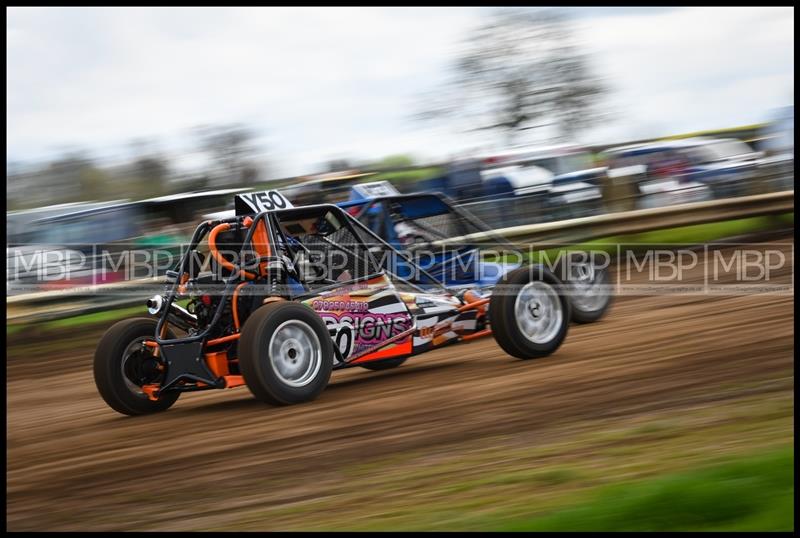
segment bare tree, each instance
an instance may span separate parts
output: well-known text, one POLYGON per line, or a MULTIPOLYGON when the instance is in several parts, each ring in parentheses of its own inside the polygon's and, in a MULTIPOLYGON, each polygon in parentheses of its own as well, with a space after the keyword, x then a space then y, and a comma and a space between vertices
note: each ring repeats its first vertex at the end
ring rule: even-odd
POLYGON ((93 159, 83 150, 76 150, 65 153, 55 160, 50 162, 38 175, 37 179, 49 193, 55 193, 54 198, 63 201, 79 201, 105 199, 108 195, 108 187, 103 181, 108 177, 94 163, 93 159))
POLYGON ((127 165, 116 171, 117 181, 124 184, 126 191, 131 195, 137 197, 162 195, 172 190, 171 184, 173 180, 169 158, 160 151, 158 141, 153 138, 138 137, 129 142, 132 158, 127 165))
POLYGON ((216 164, 215 183, 220 186, 227 185, 240 185, 244 183, 252 183, 258 180, 258 167, 255 161, 256 149, 252 142, 255 137, 254 133, 246 126, 238 124, 202 126, 196 128, 201 150, 209 154, 216 164))
POLYGON ((608 91, 602 81, 591 73, 588 57, 579 50, 567 20, 556 10, 500 10, 493 14, 490 21, 478 28, 469 36, 454 63, 451 78, 437 95, 426 103, 426 108, 418 117, 425 119, 455 118, 466 122, 470 130, 495 130, 505 133, 508 143, 513 144, 520 132, 550 125, 560 138, 572 138, 579 130, 596 122, 600 117, 600 98, 608 91))

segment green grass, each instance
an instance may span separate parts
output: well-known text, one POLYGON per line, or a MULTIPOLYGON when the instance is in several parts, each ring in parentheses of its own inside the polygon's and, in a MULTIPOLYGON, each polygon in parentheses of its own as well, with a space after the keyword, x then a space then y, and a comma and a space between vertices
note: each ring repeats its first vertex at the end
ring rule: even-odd
POLYGON ((27 322, 12 324, 7 324, 7 337, 15 335, 34 326, 38 333, 56 330, 61 330, 78 327, 83 328, 93 325, 105 324, 122 319, 139 315, 146 315, 147 311, 144 305, 134 307, 120 308, 116 309, 85 314, 42 322, 27 322))
MULTIPOLYGON (((147 311, 143 300, 143 304, 136 306, 106 310, 59 319, 42 322, 27 323, 7 324, 7 336, 11 336, 20 332, 34 324, 38 331, 60 330, 78 327, 84 328, 92 325, 107 324, 118 320, 136 316, 147 316, 147 311)), ((188 299, 177 301, 177 304, 185 307, 188 299)))
POLYGON ((793 448, 789 447, 763 455, 733 459, 725 463, 703 469, 658 477, 650 480, 621 485, 607 486, 590 491, 572 506, 541 517, 498 523, 496 527, 489 521, 486 526, 506 531, 673 531, 699 530, 730 531, 792 531, 794 527, 794 482, 793 448))
POLYGON ((382 172, 368 178, 368 181, 413 182, 419 181, 435 177, 441 174, 442 170, 436 167, 431 167, 429 168, 425 168, 413 170, 390 172, 382 172))
MULTIPOLYGON (((727 495, 746 498, 744 503, 734 505, 741 516, 738 520, 713 515, 714 522, 683 517, 677 500, 678 528, 791 529, 793 459, 790 448, 793 442, 794 399, 791 380, 781 384, 782 389, 763 392, 763 383, 740 381, 736 389, 752 395, 707 405, 683 407, 631 418, 611 417, 553 425, 537 436, 503 435, 395 454, 352 464, 318 476, 314 496, 286 504, 267 503, 230 514, 211 529, 199 527, 195 530, 475 531, 549 529, 559 523, 568 526, 574 513, 604 503, 587 515, 617 512, 628 518, 626 510, 637 511, 649 506, 658 514, 669 514, 672 508, 654 503, 677 493, 691 495, 689 509, 709 497, 712 504, 728 504, 727 495), (710 494, 694 487, 715 483, 710 494)), ((294 477, 271 477, 246 489, 288 491, 298 486, 294 477)), ((729 385, 712 385, 705 388, 711 393, 735 390, 729 385)), ((617 520, 596 522, 614 529, 617 520)), ((792 376, 791 368, 776 376, 792 376)), ((222 485, 218 494, 231 496, 222 485)), ((658 528, 672 524, 657 520, 658 528)))
POLYGON ((781 215, 755 217, 673 228, 609 238, 603 241, 610 242, 649 244, 671 243, 682 244, 690 243, 694 244, 711 242, 716 240, 759 232, 793 225, 793 212, 781 215))
POLYGON ((49 329, 61 329, 114 321, 125 318, 137 315, 146 315, 147 310, 144 305, 98 312, 49 321, 42 324, 42 328, 49 329))
POLYGON ((555 260, 559 252, 567 249, 572 250, 586 250, 599 251, 615 254, 617 250, 617 245, 622 245, 628 250, 636 250, 637 245, 695 245, 714 242, 727 238, 768 231, 793 225, 793 212, 781 215, 756 217, 658 230, 648 232, 609 237, 585 242, 568 247, 547 249, 533 254, 532 260, 546 259, 555 260))

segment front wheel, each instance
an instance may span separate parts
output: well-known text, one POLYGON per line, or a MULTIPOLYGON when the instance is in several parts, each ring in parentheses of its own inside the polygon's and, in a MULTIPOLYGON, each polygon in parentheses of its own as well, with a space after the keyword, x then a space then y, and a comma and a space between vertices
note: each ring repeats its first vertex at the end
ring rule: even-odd
MULTIPOLYGON (((150 400, 141 387, 148 384, 160 384, 163 379, 164 366, 160 358, 156 357, 150 348, 144 345, 145 340, 154 340, 157 322, 149 318, 135 318, 120 321, 108 329, 101 339, 96 348, 94 360, 94 379, 99 393, 106 403, 117 412, 128 415, 139 415, 163 411, 172 406, 181 394, 177 391, 160 394, 156 400, 150 400)), ((175 338, 174 334, 168 333, 170 339, 175 338)))
POLYGON ((330 378, 333 364, 333 343, 324 322, 313 310, 302 304, 287 302, 274 302, 260 307, 249 317, 242 328, 239 344, 239 365, 247 386, 257 399, 275 405, 287 405, 313 400, 324 390, 330 378))
POLYGON ((489 305, 489 315, 493 336, 502 349, 512 356, 522 359, 531 359, 547 356, 555 352, 565 339, 568 330, 570 317, 570 305, 564 292, 564 286, 558 278, 541 265, 533 265, 517 269, 506 274, 494 288, 489 305))

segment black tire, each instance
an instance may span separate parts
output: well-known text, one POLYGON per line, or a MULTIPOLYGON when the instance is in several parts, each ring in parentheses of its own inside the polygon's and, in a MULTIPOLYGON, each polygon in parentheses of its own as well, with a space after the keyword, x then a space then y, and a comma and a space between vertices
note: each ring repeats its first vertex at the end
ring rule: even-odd
MULTIPOLYGON (((554 274, 541 265, 530 265, 507 273, 496 285, 489 304, 489 318, 494 338, 503 350, 515 357, 522 359, 532 359, 547 356, 555 352, 563 342, 568 332, 570 316, 570 305, 561 282, 554 274), (541 336, 546 339, 538 342, 526 336, 520 327, 515 310, 518 296, 526 285, 539 281, 542 292, 548 294, 544 298, 549 306, 541 305, 545 313, 552 316, 552 327, 541 336)), ((542 312, 538 305, 534 310, 542 312)))
POLYGON ((560 262, 555 269, 555 273, 567 287, 571 309, 571 321, 581 324, 592 323, 598 321, 606 315, 613 301, 610 289, 610 276, 607 268, 602 268, 593 272, 592 285, 598 285, 607 293, 602 293, 599 297, 600 302, 595 305, 587 305, 575 294, 580 292, 580 287, 572 282, 571 268, 575 268, 574 262, 585 262, 586 259, 582 253, 572 253, 570 263, 560 262))
POLYGON ((392 358, 380 360, 365 363, 358 365, 363 368, 374 371, 379 371, 391 369, 398 367, 404 363, 407 359, 407 357, 399 357, 397 358, 392 358))
POLYGON ((333 363, 333 345, 329 332, 321 318, 310 308, 299 303, 283 302, 274 302, 260 307, 251 314, 242 328, 239 343, 239 366, 247 386, 257 399, 275 405, 287 405, 309 401, 317 398, 327 385, 331 374, 333 363), (289 342, 287 353, 294 352, 292 356, 272 357, 269 349, 278 328, 284 326, 290 322, 297 322, 293 328, 305 331, 303 324, 316 336, 316 343, 310 333, 300 340, 295 340, 297 345, 293 348, 289 342), (304 373, 308 375, 308 380, 299 379, 297 383, 304 382, 303 386, 291 386, 292 381, 279 375, 277 371, 280 367, 297 358, 301 369, 305 358, 304 353, 310 353, 308 362, 318 360, 319 368, 311 368, 304 373), (317 359, 313 357, 319 352, 317 359))
MULTIPOLYGON (((163 411, 171 407, 180 396, 179 392, 167 392, 154 401, 149 399, 146 395, 133 392, 125 382, 126 376, 122 369, 127 365, 124 360, 127 355, 131 361, 132 353, 125 354, 126 349, 138 339, 149 338, 154 340, 157 321, 149 318, 134 318, 120 321, 107 330, 97 345, 94 358, 94 379, 100 395, 111 408, 120 413, 133 416, 163 411)), ((169 338, 175 338, 174 334, 168 333, 169 338)), ((152 382, 158 382, 156 377, 152 382)))

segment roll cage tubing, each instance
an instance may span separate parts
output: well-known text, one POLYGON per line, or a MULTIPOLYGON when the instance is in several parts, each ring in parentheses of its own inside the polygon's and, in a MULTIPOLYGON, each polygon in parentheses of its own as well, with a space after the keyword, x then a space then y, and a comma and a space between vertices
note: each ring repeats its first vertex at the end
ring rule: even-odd
MULTIPOLYGON (((378 203, 385 206, 382 215, 383 223, 387 217, 386 204, 390 203, 396 200, 407 200, 424 196, 438 196, 452 209, 454 213, 463 218, 486 234, 492 239, 503 245, 507 248, 516 248, 510 241, 496 233, 491 228, 469 212, 460 208, 445 194, 438 192, 426 194, 405 194, 350 201, 340 206, 344 208, 358 206, 363 202, 364 206, 353 219, 366 228, 359 220, 374 205, 378 203)), ((454 257, 438 263, 430 270, 434 270, 447 263, 459 260, 468 253, 459 253, 454 257)), ((418 222, 414 225, 421 226, 418 222)))
MULTIPOLYGON (((221 224, 230 224, 229 230, 248 229, 239 252, 242 261, 248 245, 252 247, 252 239, 259 222, 264 221, 269 246, 275 245, 275 230, 283 236, 274 219, 275 215, 313 209, 327 209, 340 215, 352 233, 354 225, 402 258, 416 267, 433 281, 433 285, 446 293, 447 288, 407 256, 390 245, 338 206, 329 203, 317 205, 261 212, 252 217, 245 215, 206 221, 200 224, 195 230, 186 253, 172 274, 167 275, 175 280, 166 294, 165 302, 156 327, 155 341, 159 345, 165 345, 203 341, 220 320, 226 303, 225 299, 221 300, 217 306, 213 318, 200 333, 185 337, 170 339, 161 338, 172 304, 177 297, 179 288, 184 282, 184 276, 188 275, 188 267, 189 261, 198 244, 208 232, 221 224), (245 225, 244 220, 251 218, 249 225, 245 225)), ((276 256, 257 257, 251 264, 232 264, 232 274, 224 279, 223 297, 228 297, 238 283, 247 281, 246 270, 254 268, 257 270, 260 263, 276 258, 276 256)), ((420 292, 426 291, 413 283, 389 271, 381 269, 376 273, 361 278, 335 283, 292 297, 294 299, 315 296, 324 291, 356 283, 362 280, 386 274, 404 282, 420 292)), ((368 248, 366 254, 377 268, 377 263, 368 248)), ((459 298, 460 303, 465 304, 463 299, 459 298)), ((358 239, 358 234, 352 234, 358 239)))

